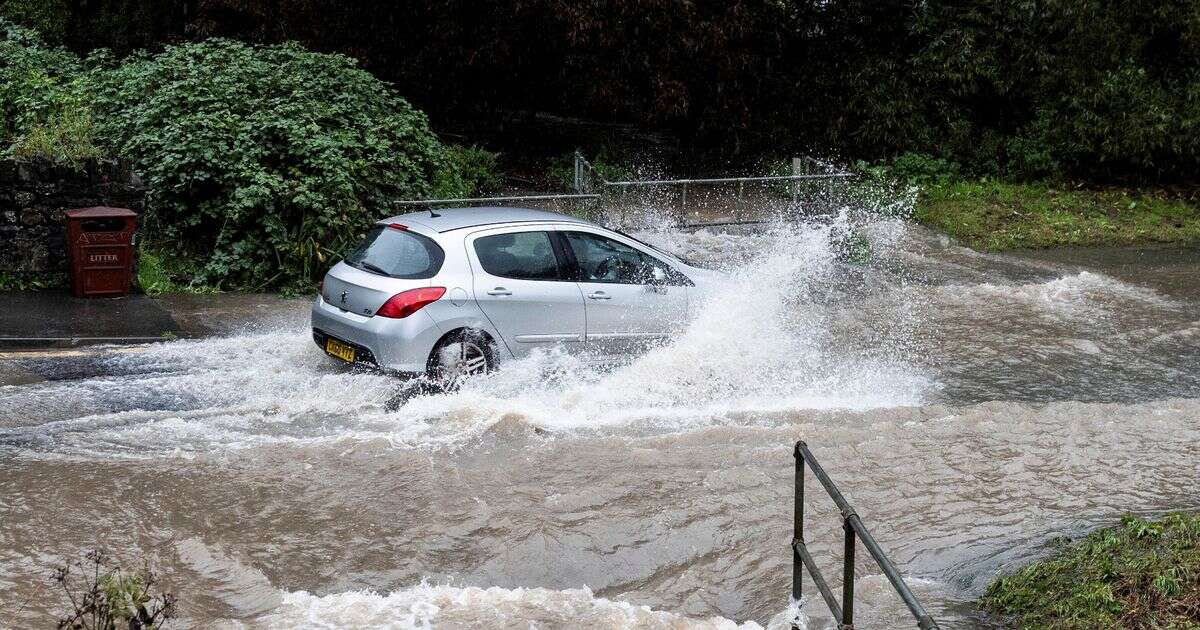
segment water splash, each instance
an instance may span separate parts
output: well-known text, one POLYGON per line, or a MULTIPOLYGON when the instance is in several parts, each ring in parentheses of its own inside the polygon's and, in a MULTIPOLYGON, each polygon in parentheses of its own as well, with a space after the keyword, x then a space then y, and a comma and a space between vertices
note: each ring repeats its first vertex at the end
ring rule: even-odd
MULTIPOLYGON (((674 340, 614 369, 596 369, 580 358, 556 352, 542 352, 509 364, 495 375, 470 383, 456 393, 421 397, 408 402, 396 414, 402 417, 427 419, 471 417, 489 424, 506 415, 517 414, 539 426, 564 430, 588 429, 604 425, 667 424, 677 428, 703 423, 727 421, 731 414, 834 407, 861 408, 918 404, 932 383, 926 374, 906 362, 896 345, 883 344, 852 353, 839 346, 833 332, 842 294, 847 265, 839 261, 833 234, 846 220, 844 216, 830 224, 773 225, 751 239, 757 252, 745 263, 730 270, 723 282, 704 296, 697 315, 674 340)), ((893 327, 903 338, 906 312, 893 308, 887 318, 873 323, 879 328, 893 327)), ((707 242, 711 233, 701 232, 697 238, 707 242)), ((672 244, 678 248, 682 237, 674 235, 672 244)))
MULTIPOLYGON (((399 382, 382 375, 339 369, 315 348, 304 331, 249 334, 226 338, 156 344, 139 353, 106 359, 109 375, 80 381, 69 398, 53 383, 0 394, 0 410, 8 400, 39 409, 40 424, 0 429, 0 443, 73 455, 103 453, 132 457, 200 453, 263 445, 382 439, 404 447, 457 444, 482 436, 500 422, 556 432, 588 432, 618 428, 636 433, 674 431, 716 423, 745 423, 753 413, 818 408, 867 408, 919 404, 933 385, 929 376, 906 359, 915 322, 908 306, 899 301, 878 313, 872 322, 859 322, 861 344, 844 344, 846 302, 888 289, 886 280, 873 289, 860 290, 878 270, 841 262, 838 235, 851 229, 849 211, 823 222, 757 225, 752 233, 726 235, 704 230, 687 233, 650 226, 638 233, 649 241, 677 251, 707 250, 711 258, 720 258, 724 242, 726 279, 707 293, 691 296, 702 303, 696 316, 668 343, 616 366, 549 349, 506 364, 498 372, 471 382, 455 393, 427 394, 395 404, 399 382)), ((904 225, 887 218, 872 227, 872 248, 891 248, 904 225)))

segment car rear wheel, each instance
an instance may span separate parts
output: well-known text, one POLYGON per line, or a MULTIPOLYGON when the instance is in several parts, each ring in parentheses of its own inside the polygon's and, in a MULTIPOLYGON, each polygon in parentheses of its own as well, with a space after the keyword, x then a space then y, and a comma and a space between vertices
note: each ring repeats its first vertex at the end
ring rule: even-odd
POLYGON ((495 367, 495 357, 490 339, 484 334, 467 331, 459 331, 442 339, 432 351, 428 364, 428 375, 431 380, 449 389, 457 388, 467 379, 485 374, 495 367))

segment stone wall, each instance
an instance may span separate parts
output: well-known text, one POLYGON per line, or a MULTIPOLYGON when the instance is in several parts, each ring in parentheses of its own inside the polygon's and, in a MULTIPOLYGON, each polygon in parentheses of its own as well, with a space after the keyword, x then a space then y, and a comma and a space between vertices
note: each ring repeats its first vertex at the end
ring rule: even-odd
POLYGON ((107 160, 92 160, 77 169, 39 161, 27 162, 0 160, 0 284, 27 284, 35 282, 49 286, 62 286, 67 282, 68 261, 65 238, 64 212, 71 209, 96 206, 108 206, 129 208, 140 214, 143 209, 144 194, 140 179, 122 162, 107 160))

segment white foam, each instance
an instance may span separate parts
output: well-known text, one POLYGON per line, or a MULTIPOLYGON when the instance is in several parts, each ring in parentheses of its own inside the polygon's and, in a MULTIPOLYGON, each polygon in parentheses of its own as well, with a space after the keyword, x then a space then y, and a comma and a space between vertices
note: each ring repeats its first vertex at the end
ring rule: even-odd
POLYGON ((1165 307, 1173 306, 1172 301, 1151 289, 1130 285, 1105 274, 1086 271, 1082 271, 1046 281, 1012 285, 986 283, 972 285, 968 287, 956 286, 945 288, 959 298, 971 295, 982 298, 1035 305, 1050 313, 1058 312, 1063 315, 1077 315, 1081 309, 1097 307, 1097 300, 1103 298, 1106 302, 1114 299, 1165 307))
MULTIPOLYGON (((723 630, 762 630, 762 626, 754 622, 740 623, 719 617, 696 619, 625 602, 596 597, 588 588, 553 590, 541 588, 488 588, 421 585, 383 595, 367 591, 355 591, 317 597, 304 591, 285 594, 279 609, 253 623, 252 627, 264 630, 280 630, 300 627, 327 630, 355 630, 448 629, 486 627, 555 628, 621 628, 723 630)), ((768 625, 769 630, 789 629, 793 621, 804 625, 804 617, 795 606, 775 616, 768 625)))

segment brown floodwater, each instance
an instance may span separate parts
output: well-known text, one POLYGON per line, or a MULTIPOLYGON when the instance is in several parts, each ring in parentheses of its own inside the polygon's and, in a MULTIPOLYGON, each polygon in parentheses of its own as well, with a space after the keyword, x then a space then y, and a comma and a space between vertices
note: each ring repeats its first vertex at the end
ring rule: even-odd
MULTIPOLYGON (((786 627, 796 613, 789 605, 793 443, 805 439, 943 628, 996 625, 973 604, 991 578, 1048 552, 1049 541, 1113 522, 1122 514, 1200 508, 1200 253, 1195 250, 1074 250, 982 255, 900 222, 879 220, 867 226, 875 257, 862 267, 838 262, 826 225, 646 233, 642 236, 730 274, 679 339, 623 364, 601 368, 552 352, 517 361, 453 394, 406 395, 392 378, 336 367, 310 343, 303 311, 288 313, 283 325, 245 329, 212 339, 169 342, 121 352, 98 349, 75 356, 4 359, 45 382, 0 387, 0 625, 46 627, 63 604, 46 579, 55 564, 103 547, 128 564, 148 559, 181 602, 181 627, 325 628, 786 627)), ((857 560, 858 626, 906 626, 907 611, 862 551, 857 560)), ((840 522, 831 502, 810 483, 806 530, 816 557, 832 578, 841 566, 840 522)), ((809 627, 825 626, 824 606, 813 591, 799 614, 809 627)))

